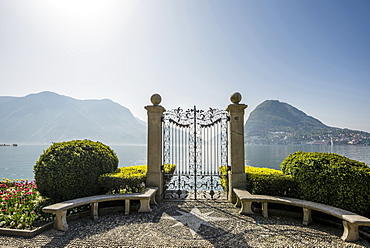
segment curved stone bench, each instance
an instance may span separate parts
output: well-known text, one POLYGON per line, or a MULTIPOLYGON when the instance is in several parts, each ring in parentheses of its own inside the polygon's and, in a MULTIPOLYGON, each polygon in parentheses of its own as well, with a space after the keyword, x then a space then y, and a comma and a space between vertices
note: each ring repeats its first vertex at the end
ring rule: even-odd
POLYGON ((155 195, 158 189, 157 187, 153 187, 147 188, 142 192, 138 193, 108 194, 91 196, 87 197, 79 198, 58 203, 45 207, 41 210, 44 212, 56 214, 54 228, 62 231, 66 231, 68 229, 67 218, 66 219, 67 210, 76 207, 89 204, 91 205, 91 215, 93 219, 98 219, 98 203, 101 202, 121 200, 125 200, 125 215, 129 215, 130 205, 130 200, 140 200, 140 208, 137 212, 151 212, 150 204, 156 204, 155 199, 155 195))
POLYGON ((341 239, 345 241, 355 241, 359 239, 358 226, 370 226, 370 219, 352 212, 331 206, 323 204, 299 199, 286 197, 263 195, 256 195, 250 194, 247 190, 234 188, 233 190, 237 197, 237 201, 236 206, 241 206, 240 214, 253 214, 252 207, 252 202, 262 202, 262 214, 264 217, 268 217, 268 203, 273 203, 289 205, 295 206, 302 207, 303 211, 303 225, 309 225, 312 221, 312 210, 318 211, 342 219, 344 230, 343 234, 341 239))

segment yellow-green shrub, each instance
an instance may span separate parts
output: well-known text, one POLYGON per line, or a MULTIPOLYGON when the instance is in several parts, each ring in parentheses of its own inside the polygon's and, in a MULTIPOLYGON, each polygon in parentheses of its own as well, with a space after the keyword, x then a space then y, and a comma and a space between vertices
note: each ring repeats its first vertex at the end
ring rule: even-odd
POLYGON ((229 167, 227 166, 220 166, 219 168, 221 177, 220 178, 220 182, 222 187, 224 191, 228 191, 228 175, 229 167))
MULTIPOLYGON (((105 174, 99 177, 99 182, 104 191, 113 193, 124 192, 129 192, 127 193, 136 192, 141 192, 145 188, 145 184, 147 171, 147 165, 138 165, 136 166, 122 167, 118 168, 115 172, 111 173, 105 174)), ((165 164, 164 167, 164 173, 173 173, 176 166, 171 164, 165 164)))
MULTIPOLYGON (((249 166, 245 166, 246 179, 247 183, 245 188, 250 192, 254 194, 259 194, 274 195, 294 197, 299 197, 298 186, 295 180, 290 176, 286 176, 279 170, 249 166)), ((225 191, 227 190, 227 182, 228 166, 220 166, 221 184, 225 191)))
POLYGON ((262 194, 271 195, 292 197, 299 198, 299 189, 296 180, 290 176, 284 175, 282 171, 268 168, 261 168, 249 166, 246 166, 245 169, 247 180, 246 189, 250 192, 254 194, 262 194))

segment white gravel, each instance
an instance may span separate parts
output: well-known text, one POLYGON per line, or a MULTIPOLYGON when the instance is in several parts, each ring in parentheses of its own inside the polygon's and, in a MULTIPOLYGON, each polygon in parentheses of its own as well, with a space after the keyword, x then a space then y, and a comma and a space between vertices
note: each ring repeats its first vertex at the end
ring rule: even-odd
POLYGON ((264 218, 258 214, 251 216, 240 215, 237 208, 225 201, 184 201, 182 202, 162 202, 153 207, 153 213, 138 213, 134 211, 127 216, 117 212, 101 216, 95 221, 89 218, 85 218, 69 221, 69 229, 66 233, 52 229, 47 231, 32 238, 27 238, 4 236, 0 236, 0 247, 306 247, 370 247, 370 242, 363 240, 355 242, 343 242, 340 238, 342 234, 342 230, 316 223, 309 226, 301 225, 301 218, 273 215, 268 218, 264 218), (179 218, 184 215, 187 218, 179 218))

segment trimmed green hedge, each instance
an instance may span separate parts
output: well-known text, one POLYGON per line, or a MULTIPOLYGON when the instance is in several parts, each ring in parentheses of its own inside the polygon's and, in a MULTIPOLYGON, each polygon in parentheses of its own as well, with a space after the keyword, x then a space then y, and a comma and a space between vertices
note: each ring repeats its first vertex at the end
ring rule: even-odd
POLYGON ((95 142, 88 140, 73 140, 73 141, 54 143, 40 156, 34 167, 35 179, 37 183, 38 190, 43 196, 48 197, 58 202, 98 194, 102 193, 97 182, 100 175, 111 172, 117 169, 118 165, 118 158, 113 150, 107 146, 99 142, 95 142))
POLYGON ((290 197, 299 198, 300 194, 297 182, 295 179, 290 176, 285 175, 279 170, 272 169, 268 168, 259 168, 250 166, 246 166, 245 169, 247 181, 246 189, 253 194, 260 194, 280 196, 285 196, 290 197))
MULTIPOLYGON (((272 169, 268 168, 262 168, 250 166, 245 166, 246 180, 247 181, 246 188, 250 193, 255 194, 260 194, 282 196, 292 197, 299 198, 299 194, 300 196, 298 185, 295 179, 290 176, 285 175, 279 170, 272 169)), ((228 166, 220 166, 221 184, 225 191, 227 190, 227 180, 228 166)))
POLYGON ((297 180, 301 194, 301 198, 308 200, 322 203, 344 209, 361 214, 369 215, 370 211, 370 168, 364 163, 349 159, 341 155, 328 153, 314 153, 298 151, 288 156, 281 164, 281 168, 284 173, 291 176, 297 180))
MULTIPOLYGON (((139 165, 135 166, 123 167, 118 168, 115 172, 102 175, 99 178, 99 183, 105 192, 116 193, 120 193, 122 192, 127 193, 136 192, 140 192, 145 189, 145 185, 147 170, 147 165, 139 165)), ((170 174, 174 171, 176 166, 171 164, 164 165, 164 170, 166 174, 170 174)))
POLYGON ((314 160, 316 164, 322 164, 336 166, 352 167, 365 168, 369 168, 365 163, 350 159, 344 156, 333 153, 329 153, 307 152, 298 151, 292 154, 291 154, 282 162, 280 167, 283 173, 287 175, 294 175, 302 164, 311 164, 314 160))

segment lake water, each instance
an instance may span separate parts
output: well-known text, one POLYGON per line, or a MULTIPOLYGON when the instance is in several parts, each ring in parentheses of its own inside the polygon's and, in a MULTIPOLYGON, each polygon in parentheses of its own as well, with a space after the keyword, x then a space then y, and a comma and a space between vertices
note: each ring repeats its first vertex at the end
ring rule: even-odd
MULTIPOLYGON (((340 154, 352 159, 364 162, 370 165, 370 146, 334 146, 332 147, 324 145, 308 145, 306 146, 246 146, 245 152, 246 158, 246 164, 261 167, 265 167, 279 169, 281 162, 290 154, 296 151, 319 152, 331 152, 340 154)), ((33 166, 45 149, 49 148, 49 145, 20 145, 16 147, 8 146, 0 148, 0 178, 19 179, 27 179, 31 180, 34 178, 33 173, 33 166)), ((142 165, 146 164, 146 157, 147 149, 146 145, 112 145, 111 147, 116 153, 119 159, 119 167, 131 166, 132 165, 142 165)))

